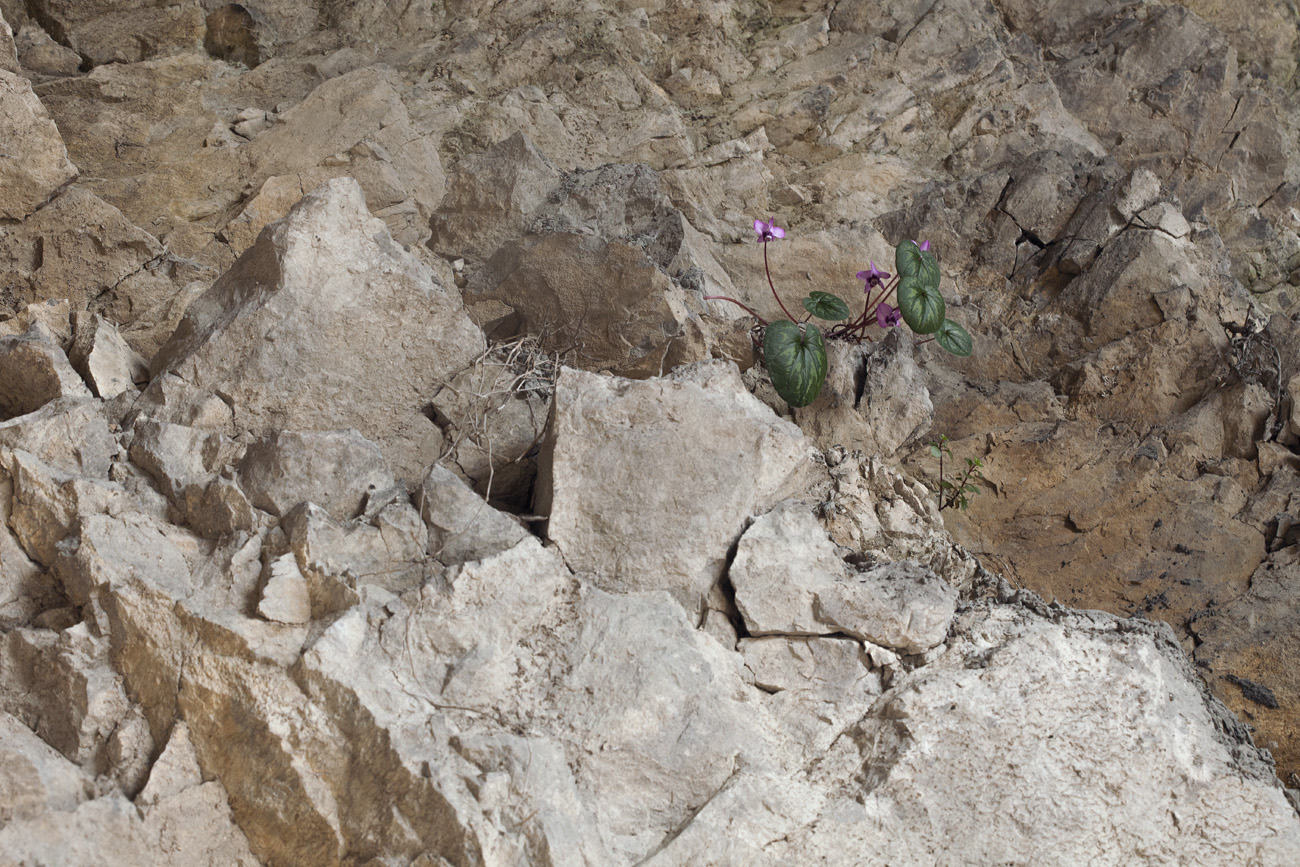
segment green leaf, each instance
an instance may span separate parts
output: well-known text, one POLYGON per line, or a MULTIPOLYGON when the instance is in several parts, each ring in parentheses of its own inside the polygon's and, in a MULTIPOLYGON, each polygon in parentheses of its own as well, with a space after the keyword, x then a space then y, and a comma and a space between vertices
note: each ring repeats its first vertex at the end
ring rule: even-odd
POLYGON ((764 356, 771 380, 778 394, 792 407, 806 406, 815 400, 821 389, 827 373, 827 359, 824 339, 817 327, 809 323, 802 326, 787 320, 779 320, 767 326, 764 338, 764 356))
POLYGON ((951 320, 945 319, 936 334, 936 340, 943 349, 952 354, 959 357, 969 357, 973 350, 973 342, 971 336, 959 325, 951 320))
POLYGON ((838 321, 849 318, 850 313, 848 305, 840 298, 827 292, 814 291, 802 300, 803 308, 813 315, 821 319, 831 321, 838 321))
POLYGON ((938 291, 940 280, 940 270, 937 260, 931 251, 922 251, 914 241, 906 240, 896 246, 895 264, 900 281, 912 278, 918 281, 923 286, 938 291))
POLYGON ((897 291, 900 312, 904 321, 916 334, 930 334, 939 330, 945 321, 945 304, 941 293, 937 286, 929 286, 916 276, 904 276, 900 282, 897 291))
POLYGON ((933 444, 929 446, 930 452, 933 457, 938 458, 942 455, 938 446, 933 444))

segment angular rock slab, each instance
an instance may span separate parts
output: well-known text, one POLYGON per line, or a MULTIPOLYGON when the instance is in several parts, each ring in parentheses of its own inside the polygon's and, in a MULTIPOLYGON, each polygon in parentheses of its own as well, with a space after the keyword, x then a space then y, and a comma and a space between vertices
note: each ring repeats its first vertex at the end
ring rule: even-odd
POLYGON ((736 595, 736 604, 751 634, 827 635, 841 633, 906 653, 919 653, 943 642, 955 612, 958 593, 940 577, 919 564, 903 561, 859 572, 839 558, 834 546, 809 509, 790 500, 758 519, 742 537, 729 573, 736 595))
POLYGON ((395 484, 378 447, 353 430, 310 432, 285 431, 273 433, 266 439, 250 446, 239 464, 240 479, 253 505, 278 516, 284 516, 301 503, 311 500, 339 520, 351 519, 360 511, 368 492, 385 490, 395 484))
MULTIPOLYGON (((752 692, 740 680, 740 660, 694 626, 678 605, 662 592, 616 595, 579 585, 553 551, 528 538, 508 551, 450 570, 445 592, 432 583, 382 607, 357 606, 335 622, 304 655, 301 673, 308 693, 349 736, 346 747, 352 765, 385 782, 387 808, 379 822, 406 822, 410 843, 389 832, 386 852, 433 845, 447 859, 470 857, 473 863, 632 864, 656 848, 736 775, 737 765, 759 764, 764 738, 752 692)), ((340 791, 338 803, 344 833, 361 833, 362 801, 340 791)))
POLYGON ((1242 725, 1206 694, 1167 626, 1087 612, 982 603, 959 617, 947 653, 894 683, 850 737, 841 738, 813 776, 845 783, 812 822, 769 847, 747 864, 838 864, 852 851, 852 863, 891 864, 1292 864, 1300 847, 1300 821, 1242 725))
POLYGON ((1258 743, 1271 750, 1278 766, 1279 776, 1293 787, 1300 770, 1300 635, 1295 613, 1300 605, 1300 548, 1290 546, 1270 555, 1251 576, 1249 591, 1221 608, 1209 609, 1193 618, 1190 629, 1199 641, 1194 656, 1217 693, 1234 712, 1250 720, 1258 743))
POLYGON ((4 143, 4 158, 0 160, 0 220, 22 220, 46 202, 59 189, 77 176, 77 169, 68 159, 64 143, 55 124, 25 78, 0 68, 0 142, 4 143))
POLYGON ((90 398, 90 392, 49 330, 37 321, 22 335, 0 338, 0 419, 8 419, 34 412, 51 401, 65 397, 90 398))
POLYGON ((269 227, 227 273, 190 306, 178 329, 150 364, 156 375, 138 406, 161 420, 173 421, 161 411, 170 400, 162 383, 180 377, 195 396, 219 392, 234 410, 233 428, 264 436, 277 429, 326 430, 353 427, 378 444, 399 475, 414 479, 435 459, 441 435, 421 410, 445 378, 468 365, 484 348, 483 336, 463 312, 458 294, 438 284, 431 272, 392 241, 381 221, 369 216, 361 189, 353 179, 332 179, 304 198, 283 220, 269 227))
POLYGON ((617 593, 666 589, 690 611, 701 610, 704 597, 722 574, 729 549, 751 516, 763 513, 782 498, 801 493, 814 477, 813 447, 796 426, 778 417, 745 390, 734 364, 714 361, 689 365, 666 377, 639 382, 564 368, 557 381, 551 428, 542 449, 535 513, 548 516, 547 537, 557 545, 569 566, 602 589, 617 593))

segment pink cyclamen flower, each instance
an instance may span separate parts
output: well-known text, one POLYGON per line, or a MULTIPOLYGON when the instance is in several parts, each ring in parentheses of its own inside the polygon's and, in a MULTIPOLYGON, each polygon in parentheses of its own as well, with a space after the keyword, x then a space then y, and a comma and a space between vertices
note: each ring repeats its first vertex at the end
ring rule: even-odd
POLYGON ((918 246, 921 251, 930 251, 930 243, 927 239, 918 243, 918 246))
POLYGON ((890 278, 891 274, 875 267, 874 261, 870 261, 870 270, 861 271, 856 274, 857 278, 865 281, 866 285, 863 291, 870 293, 873 287, 878 287, 883 285, 884 281, 890 278))
POLYGON ((754 224, 754 229, 758 235, 761 242, 765 243, 770 240, 781 239, 785 238, 785 231, 774 223, 774 219, 768 222, 755 219, 754 224))
POLYGON ((897 326, 901 320, 901 312, 897 309, 886 303, 881 303, 876 310, 876 316, 878 325, 883 329, 887 329, 897 326))

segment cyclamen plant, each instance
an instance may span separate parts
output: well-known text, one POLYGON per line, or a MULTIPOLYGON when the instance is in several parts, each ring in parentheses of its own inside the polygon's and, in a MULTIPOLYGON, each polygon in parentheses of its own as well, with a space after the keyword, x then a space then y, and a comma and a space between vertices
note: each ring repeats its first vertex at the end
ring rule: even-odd
POLYGON ((775 390, 792 408, 810 405, 820 392, 827 373, 826 338, 859 342, 872 339, 867 333, 872 324, 887 331, 903 322, 917 335, 934 335, 921 343, 936 341, 948 352, 961 358, 971 355, 973 348, 972 338, 960 325, 946 318, 945 302, 939 289, 940 275, 938 263, 927 241, 904 240, 895 249, 896 276, 882 270, 871 260, 867 269, 855 275, 864 282, 865 303, 861 315, 849 322, 850 308, 841 298, 826 292, 812 291, 801 303, 807 313, 800 322, 788 310, 775 289, 770 272, 767 243, 784 238, 786 232, 772 221, 754 220, 754 229, 763 248, 765 272, 772 293, 787 319, 768 323, 749 307, 727 296, 706 296, 706 300, 726 300, 741 307, 757 318, 764 330, 763 343, 764 358, 775 390), (823 335, 818 327, 807 320, 812 317, 836 323, 823 335), (896 294, 897 308, 887 302, 896 294))

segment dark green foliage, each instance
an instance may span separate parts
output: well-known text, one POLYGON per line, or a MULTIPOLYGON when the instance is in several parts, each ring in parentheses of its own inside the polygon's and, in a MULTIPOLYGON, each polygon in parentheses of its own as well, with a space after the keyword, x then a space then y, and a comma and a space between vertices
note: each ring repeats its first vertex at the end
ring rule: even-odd
POLYGON ((820 392, 827 372, 827 358, 824 340, 819 329, 810 323, 801 325, 785 320, 778 320, 767 326, 763 344, 765 362, 772 382, 779 395, 792 407, 802 407, 812 403, 820 392))

